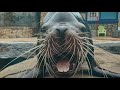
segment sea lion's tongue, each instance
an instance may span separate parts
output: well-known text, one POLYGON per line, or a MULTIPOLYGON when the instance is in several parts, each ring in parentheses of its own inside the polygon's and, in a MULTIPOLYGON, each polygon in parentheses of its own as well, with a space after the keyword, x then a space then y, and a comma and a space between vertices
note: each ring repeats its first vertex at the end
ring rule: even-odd
POLYGON ((67 72, 70 68, 70 62, 69 64, 68 60, 60 60, 59 62, 58 60, 57 67, 58 71, 61 72, 67 72))

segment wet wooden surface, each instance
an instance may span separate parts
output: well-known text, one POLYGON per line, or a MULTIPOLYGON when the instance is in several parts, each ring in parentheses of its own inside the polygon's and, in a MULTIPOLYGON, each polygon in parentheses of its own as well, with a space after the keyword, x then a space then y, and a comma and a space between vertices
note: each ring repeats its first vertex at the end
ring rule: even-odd
MULTIPOLYGON (((96 49, 95 50, 95 57, 98 63, 99 63, 101 67, 114 72, 120 73, 120 55, 110 54, 109 53, 107 54, 106 52, 96 49)), ((1 78, 7 75, 18 72, 33 68, 36 65, 37 61, 35 56, 34 58, 27 60, 23 62, 19 63, 15 65, 10 66, 2 71, 0 73, 0 78, 1 78)), ((0 39, 0 43, 9 42, 35 42, 33 43, 37 42, 37 38, 14 38, 16 39, 10 38, 12 39, 0 39)), ((115 41, 120 41, 120 38, 103 37, 102 37, 97 37, 93 38, 94 43, 100 42, 115 41)), ((92 76, 86 75, 82 75, 79 71, 75 76, 74 78, 93 78, 92 76)), ((87 64, 86 63, 81 67, 84 69, 88 68, 87 64)), ((9 78, 15 78, 16 76, 14 75, 9 78)))
MULTIPOLYGON (((7 39, 1 39, 0 37, 0 42, 37 42, 37 38, 36 37, 32 38, 34 37, 30 38, 7 38, 9 39, 5 38, 7 39)), ((120 41, 120 38, 116 38, 108 37, 93 37, 93 39, 94 43, 99 42, 113 41, 120 41)))
MULTIPOLYGON (((120 55, 110 54, 109 53, 107 54, 106 52, 99 50, 96 49, 95 52, 95 57, 97 61, 100 65, 101 67, 114 72, 120 73, 120 55)), ((36 64, 37 62, 36 58, 36 57, 29 60, 27 60, 18 64, 11 66, 7 68, 0 72, 0 78, 1 78, 9 74, 15 73, 20 71, 24 71, 24 70, 33 68, 36 64)), ((72 78, 98 78, 96 77, 95 77, 83 74, 83 75, 79 72, 72 78)), ((88 67, 86 63, 83 63, 85 64, 81 67, 84 69, 87 69, 88 67)), ((15 78, 17 77, 17 73, 16 75, 13 75, 8 78, 15 78)), ((49 78, 51 77, 47 77, 45 78, 49 78)))

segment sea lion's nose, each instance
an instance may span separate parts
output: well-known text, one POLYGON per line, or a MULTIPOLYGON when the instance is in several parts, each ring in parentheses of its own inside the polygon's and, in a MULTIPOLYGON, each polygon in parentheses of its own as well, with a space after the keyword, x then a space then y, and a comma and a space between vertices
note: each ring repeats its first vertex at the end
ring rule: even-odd
POLYGON ((59 36, 62 37, 63 37, 65 33, 68 29, 67 27, 58 27, 60 28, 56 28, 56 32, 57 31, 59 36))

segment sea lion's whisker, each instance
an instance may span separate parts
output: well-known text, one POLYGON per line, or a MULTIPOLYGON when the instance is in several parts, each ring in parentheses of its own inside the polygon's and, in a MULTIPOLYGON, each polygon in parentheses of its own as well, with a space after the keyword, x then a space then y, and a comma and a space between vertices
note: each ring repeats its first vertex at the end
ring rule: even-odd
POLYGON ((42 60, 39 61, 41 62, 37 62, 39 63, 35 66, 38 67, 38 74, 35 76, 37 77, 40 71, 41 74, 40 70, 40 66, 41 68, 42 62, 43 62, 45 57, 43 55, 42 60))
MULTIPOLYGON (((49 55, 47 55, 49 52, 50 45, 49 47, 49 40, 48 42, 48 47, 46 51, 46 55, 45 53, 46 57, 49 55)), ((46 60, 45 59, 44 64, 47 64, 46 60)), ((54 72, 51 68, 50 70, 53 72, 54 72)), ((48 60, 48 62, 49 62, 49 61, 48 60)), ((49 64, 48 65, 49 67, 49 64)), ((49 69, 48 68, 48 70, 49 70, 49 69)))
POLYGON ((57 76, 53 70, 52 69, 50 65, 48 64, 47 64, 49 68, 48 70, 50 70, 52 74, 55 74, 53 75, 57 76))
MULTIPOLYGON (((81 66, 83 63, 81 63, 85 60, 84 56, 87 56, 83 54, 84 52, 82 48, 81 44, 79 44, 82 52, 81 52, 82 53, 82 57, 81 57, 83 61, 79 61, 78 59, 78 63, 73 76, 77 73, 78 67, 81 66), (80 64, 81 64, 81 65, 80 65, 80 64)), ((78 53, 80 53, 79 49, 78 48, 78 53)), ((80 59, 80 56, 79 57, 80 59)))
POLYGON ((81 38, 82 35, 86 35, 87 37, 92 36, 90 34, 92 33, 86 32, 82 33, 84 32, 80 32, 75 34, 79 35, 81 38))
MULTIPOLYGON (((82 62, 78 63, 80 62, 79 61, 81 57, 79 55, 79 60, 77 61, 77 65, 73 75, 72 77, 74 77, 77 72, 79 65, 81 66, 82 65, 82 62), (80 64, 81 63, 81 65, 80 64)), ((78 53, 80 53, 79 50, 78 48, 78 53)))
POLYGON ((70 49, 68 52, 70 51, 73 45, 72 42, 71 45, 70 43, 66 49, 61 52, 63 53, 57 54, 60 56, 61 55, 69 49, 70 49))
MULTIPOLYGON (((102 68, 101 68, 99 60, 99 57, 98 59, 95 55, 94 58, 95 59, 97 64, 102 71, 104 76, 104 77, 108 78, 106 72, 105 74, 105 70, 102 68)), ((89 51, 89 53, 93 58, 93 53, 92 55, 89 51)), ((113 78, 115 77, 111 75, 113 78)))
POLYGON ((94 56, 93 56, 94 55, 89 52, 88 53, 93 57, 94 57, 95 61, 96 59, 96 63, 97 63, 103 72, 104 77, 108 78, 107 75, 103 69, 104 68, 101 68, 100 63, 99 63, 97 58, 94 56))
POLYGON ((97 49, 97 50, 104 51, 105 54, 109 56, 113 56, 115 58, 117 58, 112 60, 119 61, 115 59, 120 59, 118 58, 109 52, 105 51, 105 50, 94 45, 88 44, 90 43, 84 43, 83 41, 83 43, 88 45, 97 49), (110 54, 111 55, 109 55, 109 54, 110 54))
MULTIPOLYGON (((44 61, 45 60, 45 55, 43 57, 42 60, 39 62, 40 64, 38 65, 38 72, 40 72, 40 69, 41 69, 40 67, 41 67, 42 64, 44 61)), ((41 72, 43 72, 44 75, 44 71, 42 70, 41 72)), ((42 69, 44 68, 44 65, 42 66, 43 68, 42 69)), ((39 76, 37 75, 37 76, 39 76)), ((39 73, 38 74, 39 74, 39 73)))
MULTIPOLYGON (((38 57, 38 56, 41 57, 42 55, 40 54, 44 54, 46 50, 44 48, 35 56, 38 57), (41 56, 39 56, 39 55, 40 55, 41 56)), ((39 60, 40 58, 37 59, 39 60)))
POLYGON ((66 42, 62 45, 61 44, 61 48, 63 45, 65 48, 66 44, 67 46, 71 39, 71 36, 70 39, 68 41, 64 41, 66 42))
MULTIPOLYGON (((41 52, 39 49, 40 52, 35 56, 39 58, 37 58, 37 63, 36 67, 39 67, 37 66, 41 65, 42 61, 41 59, 41 62, 39 62, 41 57, 42 57, 42 55, 44 55, 44 54, 46 50, 44 49, 46 46, 46 45, 42 48, 41 52)), ((44 57, 44 56, 43 56, 42 60, 44 57)), ((38 72, 39 72, 39 71, 38 70, 38 72)))
POLYGON ((59 45, 52 39, 53 44, 57 47, 57 45, 60 49, 62 47, 59 45))
MULTIPOLYGON (((83 50, 84 49, 81 49, 83 54, 82 57, 83 55, 82 59, 83 58, 82 60, 86 60, 86 57, 88 59, 87 54, 86 56, 83 50)), ((92 70, 90 62, 89 63, 89 59, 88 62, 88 63, 90 67, 90 70, 92 70)), ((92 71, 90 73, 88 69, 89 76, 92 75, 93 77, 92 71)), ((78 50, 79 50, 79 49, 78 48, 78 50)), ((81 64, 82 64, 82 63, 81 62, 81 64)), ((79 66, 79 65, 78 64, 78 66, 79 66)), ((77 68, 76 69, 77 71, 77 68)))
MULTIPOLYGON (((56 63, 55 60, 53 59, 53 57, 52 57, 52 53, 51 53, 52 50, 48 44, 49 50, 48 50, 48 58, 50 58, 52 62, 53 61, 53 64, 56 63), (52 58, 52 59, 51 58, 52 58), (53 60, 52 59, 53 59, 53 60)), ((49 42, 49 41, 48 41, 49 42)))
POLYGON ((59 53, 59 51, 55 48, 53 44, 52 43, 53 51, 55 51, 55 53, 59 53))
POLYGON ((48 68, 47 63, 46 64, 46 69, 48 72, 50 76, 51 78, 52 76, 48 68))
MULTIPOLYGON (((72 49, 73 44, 69 49, 69 52, 68 50, 67 54, 64 55, 63 58, 67 56, 70 52, 72 49)), ((61 53, 57 55, 60 55, 64 53, 64 52, 61 53)))
MULTIPOLYGON (((83 46, 82 46, 82 43, 81 40, 79 39, 76 36, 75 37, 81 44, 78 43, 79 44, 82 51, 82 53, 84 53, 84 50, 82 49, 83 46)), ((85 60, 86 55, 83 54, 83 57, 84 59, 81 60, 85 60), (85 57, 84 56, 85 56, 85 57)), ((90 70, 92 70, 91 65, 90 65, 90 62, 87 63, 90 65, 90 70)), ((91 71, 91 75, 94 76, 92 75, 92 71, 91 71)), ((77 71, 77 67, 75 72, 77 71)), ((89 73, 89 70, 88 70, 89 73)), ((90 76, 90 73, 89 76, 90 76)), ((78 49, 79 50, 79 49, 78 49)), ((88 57, 87 57, 88 58, 88 57)), ((82 63, 81 63, 82 64, 82 63)), ((79 65, 78 65, 79 66, 79 65)))
POLYGON ((88 64, 90 68, 90 74, 93 78, 92 70, 92 66, 91 65, 88 57, 86 57, 86 58, 88 62, 88 64))
MULTIPOLYGON (((37 55, 38 59, 36 60, 40 61, 40 59, 45 52, 47 50, 43 49, 43 51, 39 52, 37 55), (40 57, 39 55, 40 53, 40 57), (39 57, 38 58, 38 56, 39 56, 39 57)), ((40 63, 39 61, 38 65, 40 63)), ((44 56, 43 55, 43 57, 44 57, 44 56)))
POLYGON ((28 60, 32 54, 33 54, 39 49, 43 47, 40 47, 38 48, 32 53, 28 56, 26 60, 28 60))
MULTIPOLYGON (((82 66, 82 62, 79 62, 79 60, 83 57, 80 57, 80 54, 78 54, 79 56, 78 64, 77 65, 74 73, 73 76, 74 78, 74 76, 77 72, 78 68, 81 63, 82 66)), ((77 49, 78 51, 78 53, 80 53, 79 48, 77 49)), ((82 50, 81 46, 80 44, 80 47, 82 50)), ((81 53, 82 53, 82 52, 81 51, 81 53)), ((82 60, 83 60, 83 59, 82 58, 82 60)))
MULTIPOLYGON (((44 53, 43 53, 45 50, 43 49, 44 50, 38 53, 36 56, 38 56, 40 54, 43 55, 44 53), (41 53, 42 53, 42 54, 41 53)), ((24 72, 23 76, 25 75, 26 72, 24 72)), ((30 65, 33 63, 33 60, 30 65)), ((38 60, 37 60, 37 63, 38 63, 38 60)), ((35 67, 37 67, 38 64, 35 67)), ((28 71, 27 69, 26 71, 28 71)), ((18 78, 19 78, 19 77, 18 78)))
POLYGON ((86 37, 85 37, 81 37, 79 38, 85 40, 88 41, 93 39, 86 37), (86 40, 86 39, 87 39, 88 40, 86 40))
MULTIPOLYGON (((48 46, 47 49, 44 51, 46 51, 43 57, 42 56, 42 60, 40 60, 40 59, 42 55, 39 55, 41 56, 37 59, 41 62, 38 63, 38 70, 39 68, 38 72, 39 72, 42 62, 45 62, 45 58, 47 57, 46 53, 47 55, 48 46)), ((44 64, 43 67, 44 69, 44 64)), ((43 51, 43 53, 44 53, 44 52, 43 51)))
POLYGON ((49 43, 48 46, 48 47, 46 51, 45 56, 43 68, 43 78, 45 74, 46 67, 47 61, 46 63, 47 59, 47 55, 49 57, 48 55, 49 51, 48 52, 49 47, 49 43))
MULTIPOLYGON (((79 44, 82 51, 83 56, 84 58, 85 59, 86 56, 84 50, 83 51, 84 46, 83 48, 82 43, 79 39, 78 41, 80 42, 80 44, 78 43, 79 44), (84 57, 84 56, 85 56, 85 57, 84 57)), ((89 60, 88 59, 88 63, 90 66, 90 70, 92 70, 89 60)), ((77 39, 76 36, 75 38, 77 39)), ((92 71, 91 74, 92 76, 92 71)), ((79 49, 78 48, 78 50, 79 50, 79 49)), ((87 58, 88 58, 88 57, 87 56, 87 58)), ((89 71, 88 70, 88 72, 89 72, 89 71)), ((89 75, 90 75, 90 74, 89 73, 89 75)))
POLYGON ((85 40, 88 41, 93 39, 88 37, 83 36, 85 37, 79 37, 75 35, 74 37, 78 40, 85 40), (87 39, 89 40, 86 40, 87 39))
MULTIPOLYGON (((83 46, 82 49, 83 47, 82 51, 83 53, 83 57, 85 61, 87 58, 88 62, 88 65, 91 67, 89 67, 91 72, 89 72, 89 71, 88 69, 89 77, 90 75, 93 76, 92 71, 92 67, 89 60, 87 56, 87 53, 85 53, 84 49, 83 51, 84 48, 83 46)), ((87 48, 86 51, 87 52, 87 48)))
POLYGON ((50 54, 50 58, 53 60, 53 64, 57 63, 56 62, 54 59, 54 57, 53 57, 51 52, 52 50, 51 48, 49 54, 50 54))
POLYGON ((32 77, 33 78, 35 73, 35 69, 34 69, 32 77))
MULTIPOLYGON (((90 52, 88 52, 96 61, 96 63, 98 63, 98 66, 102 69, 103 73, 103 76, 104 74, 106 78, 107 76, 105 72, 101 67, 98 62, 97 62, 98 59, 94 57, 96 56, 92 56, 94 55, 90 52)), ((90 49, 89 49, 89 50, 93 51, 90 49)), ((84 46, 83 48, 85 49, 84 46)), ((88 59, 88 61, 89 61, 89 60, 88 59)))
MULTIPOLYGON (((39 69, 37 69, 37 73, 35 77, 37 78, 39 73, 39 69)), ((36 68, 38 68, 37 65, 36 68)))
POLYGON ((39 45, 31 49, 20 55, 11 61, 7 64, 1 69, 0 68, 0 72, 10 64, 25 54, 26 54, 35 49, 35 48, 39 48, 41 46, 39 45))
POLYGON ((74 37, 73 40, 74 38, 74 44, 73 42, 74 48, 74 49, 71 57, 69 61, 69 63, 72 59, 75 53, 76 46, 74 37))
POLYGON ((53 43, 54 44, 61 48, 61 46, 56 43, 53 39, 51 39, 53 43))
MULTIPOLYGON (((52 72, 55 72, 50 68, 49 64, 47 64, 47 62, 45 62, 47 65, 49 66, 50 69, 52 72)), ((48 52, 49 52, 48 48, 47 49, 48 52)), ((49 73, 49 75, 51 74, 49 73)), ((52 73, 55 74, 55 73, 52 73)), ((48 53, 47 53, 48 54, 48 53)), ((49 61, 48 62, 49 62, 49 61)), ((48 69, 49 70, 49 69, 48 69)))
MULTIPOLYGON (((49 64, 48 63, 49 68, 48 71, 50 68, 50 72, 56 76, 57 76, 49 64)), ((48 61, 49 63, 51 62, 49 61, 48 61)))
MULTIPOLYGON (((49 48, 51 47, 55 48, 53 50, 53 52, 58 53, 59 53, 59 49, 58 51, 57 48, 56 49, 52 43, 52 46, 50 46, 49 44, 49 48)), ((49 43, 49 41, 48 39, 48 45, 49 43)))
MULTIPOLYGON (((91 65, 89 60, 88 62, 89 67, 90 65, 89 69, 87 69, 89 76, 89 77, 92 76, 93 77, 91 65), (90 72, 89 70, 90 68, 90 72)), ((83 55, 84 60, 86 60, 86 57, 88 59, 87 55, 83 55)), ((84 51, 83 52, 84 54, 84 51)), ((82 63, 82 65, 83 65, 83 64, 82 63)))
MULTIPOLYGON (((73 46, 75 44, 70 43, 67 47, 63 52, 64 52, 73 46), (71 45, 72 45, 72 46, 71 47, 71 45)), ((62 47, 65 48, 65 47, 66 46, 62 47)))
POLYGON ((62 53, 58 54, 59 56, 63 54, 63 53, 67 51, 68 49, 69 51, 68 52, 70 51, 72 47, 73 46, 72 42, 62 53), (69 49, 70 49, 70 50, 69 50, 69 49))
POLYGON ((84 75, 82 66, 81 64, 81 70, 82 74, 81 78, 83 78, 83 73, 84 75))
MULTIPOLYGON (((33 53, 37 51, 39 49, 36 49, 33 53)), ((29 58, 32 54, 31 55, 25 60, 29 59, 29 58)), ((34 62, 32 61, 30 65, 34 62)), ((23 77, 24 75, 24 74, 27 72, 24 72, 23 77)), ((37 57, 40 53, 37 55, 36 55, 37 57)), ((38 61, 37 60, 37 62, 38 62, 38 61)), ((26 71, 27 71, 27 70, 26 69, 26 71)), ((18 78, 19 78, 19 77, 18 76, 18 78)))
MULTIPOLYGON (((67 47, 68 47, 66 50, 68 49, 71 44, 69 44, 70 41, 71 41, 72 37, 70 37, 69 41, 67 41, 68 43, 65 44, 63 48, 66 47, 66 45, 68 45, 67 47), (69 44, 69 45, 68 44, 69 44)), ((73 45, 74 45, 74 44, 73 45)))

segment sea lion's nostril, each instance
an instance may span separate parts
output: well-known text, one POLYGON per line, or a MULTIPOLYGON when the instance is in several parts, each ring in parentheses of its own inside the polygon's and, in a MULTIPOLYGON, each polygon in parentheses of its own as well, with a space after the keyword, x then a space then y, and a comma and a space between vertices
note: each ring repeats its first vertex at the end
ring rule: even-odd
POLYGON ((57 31, 59 36, 62 37, 63 37, 65 33, 68 29, 66 28, 57 28, 56 31, 57 31))

